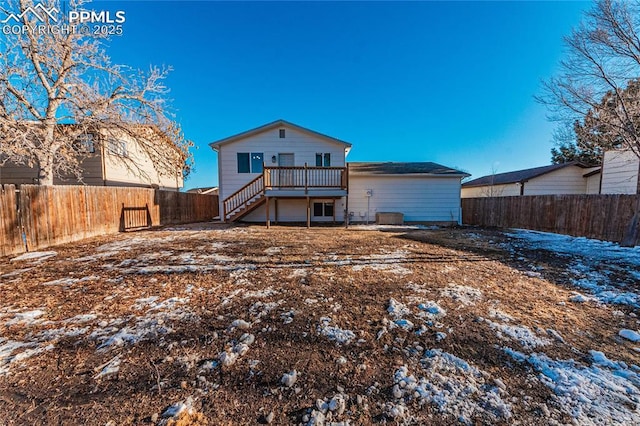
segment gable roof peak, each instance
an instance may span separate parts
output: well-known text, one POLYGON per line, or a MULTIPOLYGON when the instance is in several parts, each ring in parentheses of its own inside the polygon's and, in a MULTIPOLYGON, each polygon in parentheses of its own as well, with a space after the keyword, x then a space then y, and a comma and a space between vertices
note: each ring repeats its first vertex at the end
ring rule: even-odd
POLYGON ((230 143, 274 129, 279 127, 286 126, 295 130, 315 136, 336 143, 344 145, 348 150, 352 145, 352 144, 336 138, 327 135, 293 123, 283 119, 277 119, 277 120, 237 134, 215 141, 210 143, 211 148, 217 151, 221 146, 230 143))

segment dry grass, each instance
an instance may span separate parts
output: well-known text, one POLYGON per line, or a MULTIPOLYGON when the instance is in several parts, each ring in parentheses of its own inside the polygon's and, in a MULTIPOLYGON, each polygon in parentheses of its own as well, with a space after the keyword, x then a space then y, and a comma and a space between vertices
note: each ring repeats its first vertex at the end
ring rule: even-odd
MULTIPOLYGON (((393 402, 394 372, 404 364, 417 375, 424 364, 420 349, 439 349, 460 358, 483 372, 482 383, 504 382, 503 399, 511 405, 511 418, 499 418, 478 410, 470 416, 470 422, 536 424, 569 421, 569 416, 552 401, 552 393, 528 366, 513 361, 503 350, 504 345, 526 352, 515 340, 499 336, 488 321, 501 322, 490 314, 497 311, 512 316, 511 324, 525 327, 553 342, 539 349, 552 358, 584 360, 592 348, 631 365, 640 363, 640 354, 616 336, 618 329, 636 325, 632 310, 568 301, 573 293, 559 259, 550 254, 518 260, 499 246, 507 239, 498 232, 476 231, 479 237, 469 238, 468 231, 456 229, 431 231, 420 230, 384 232, 362 230, 241 227, 209 226, 120 235, 57 248, 58 256, 39 262, 0 262, 0 341, 37 342, 32 348, 54 346, 8 365, 9 374, 0 375, 0 424, 147 424, 164 421, 171 425, 254 424, 273 412, 272 424, 299 424, 321 400, 340 394, 347 396, 347 410, 332 417, 353 424, 395 423, 386 404, 393 402), (206 365, 241 342, 246 332, 256 339, 233 365, 207 369, 206 365), (390 327, 389 301, 393 298, 409 307, 413 331, 390 327), (355 333, 350 344, 338 345, 320 333, 323 317, 331 317, 330 324, 355 333), (469 305, 446 296, 446 289, 452 285, 471 287, 482 294, 469 305), (434 300, 447 314, 430 323, 420 316, 418 304, 434 300), (161 416, 167 407, 191 397, 194 409, 168 421, 161 416), (109 336, 123 331, 132 334, 146 328, 137 341, 123 340, 101 348, 109 336), (43 311, 35 323, 15 321, 16 313, 43 311), (546 266, 544 277, 530 277, 522 272, 533 264, 546 266), (281 376, 295 369, 299 374, 294 387, 282 386, 281 376), (100 376, 106 365, 118 358, 119 371, 100 376), (247 329, 229 327, 237 318, 250 324, 247 329), (565 343, 553 341, 546 329, 558 331, 565 343), (80 315, 91 315, 78 323, 69 320, 80 315), (67 283, 45 284, 62 278, 72 278, 67 283), (23 268, 32 268, 13 276, 2 276, 23 268), (157 305, 174 297, 172 304, 157 305)), ((455 414, 408 398, 406 423, 458 424, 455 414)))

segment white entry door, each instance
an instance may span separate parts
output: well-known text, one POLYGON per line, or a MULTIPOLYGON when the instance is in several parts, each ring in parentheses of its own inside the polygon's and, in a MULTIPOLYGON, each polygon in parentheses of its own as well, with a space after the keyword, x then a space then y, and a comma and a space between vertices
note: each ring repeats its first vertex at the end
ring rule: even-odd
MULTIPOLYGON (((278 186, 291 187, 295 185, 294 180, 294 175, 295 171, 293 169, 289 170, 278 170, 278 186)), ((278 153, 278 163, 279 167, 293 167, 295 164, 294 157, 294 153, 278 153)))

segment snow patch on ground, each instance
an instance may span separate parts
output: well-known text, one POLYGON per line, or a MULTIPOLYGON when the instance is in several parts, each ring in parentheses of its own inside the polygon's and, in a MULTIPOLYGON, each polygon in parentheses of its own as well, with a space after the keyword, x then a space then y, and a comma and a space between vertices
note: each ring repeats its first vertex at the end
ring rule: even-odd
POLYGON ((82 323, 91 321, 97 319, 97 315, 95 314, 80 314, 65 320, 62 322, 69 323, 82 323))
POLYGON ((519 249, 543 249, 562 256, 573 257, 569 266, 569 272, 574 275, 570 282, 577 287, 589 290, 598 301, 611 304, 622 304, 640 308, 640 298, 637 293, 625 291, 626 286, 636 283, 638 279, 637 272, 640 268, 640 246, 632 248, 621 247, 614 243, 580 237, 573 237, 565 235, 523 230, 516 230, 504 234, 514 240, 506 245, 508 250, 519 249), (627 275, 626 280, 617 280, 613 282, 609 275, 612 267, 618 267, 618 274, 627 275))
POLYGON ((93 378, 98 379, 118 373, 120 369, 121 361, 120 356, 118 355, 105 364, 99 367, 100 372, 93 378))
POLYGON ((245 291, 243 294, 243 298, 247 299, 248 298, 264 298, 272 296, 278 294, 278 291, 274 290, 271 286, 266 288, 262 290, 250 291, 245 291))
POLYGON ((33 267, 29 267, 27 268, 17 269, 7 273, 0 275, 0 278, 10 278, 18 276, 29 271, 33 269, 33 267))
POLYGON ((52 350, 55 346, 51 344, 39 344, 35 342, 22 342, 3 339, 5 338, 0 337, 0 376, 8 374, 13 364, 18 363, 46 351, 52 350))
POLYGON ((475 288, 467 286, 454 284, 449 284, 447 287, 441 290, 441 295, 452 299, 459 302, 463 305, 473 305, 478 301, 482 299, 482 292, 475 288))
POLYGON ((574 293, 569 299, 569 301, 576 303, 583 303, 595 300, 594 298, 586 296, 580 293, 576 292, 574 292, 574 293))
POLYGON ((10 259, 10 262, 29 261, 43 261, 57 255, 57 252, 53 251, 46 251, 44 252, 31 252, 25 253, 14 258, 10 259))
POLYGON ((13 318, 5 323, 6 326, 16 325, 17 324, 25 326, 30 326, 37 323, 43 321, 40 317, 44 315, 44 311, 39 309, 35 310, 17 313, 14 314, 13 318))
POLYGON ((394 319, 398 319, 403 318, 411 313, 410 309, 404 304, 398 301, 393 298, 390 298, 388 306, 387 311, 394 319))
POLYGON ((328 325, 332 322, 331 318, 325 317, 321 317, 320 324, 317 328, 318 333, 326 337, 330 340, 335 342, 339 345, 348 345, 357 337, 353 331, 347 329, 343 329, 337 326, 328 325))
POLYGON ((623 329, 618 332, 619 336, 624 338, 633 342, 636 342, 640 341, 640 334, 636 331, 631 330, 627 329, 623 329))
POLYGON ((602 352, 590 351, 593 362, 591 366, 581 364, 573 360, 553 360, 543 353, 535 353, 527 355, 509 348, 503 350, 516 361, 521 363, 526 362, 538 372, 540 380, 554 392, 555 399, 566 413, 572 416, 578 424, 585 425, 619 424, 621 425, 640 424, 640 378, 635 367, 632 371, 625 363, 610 361, 602 352))
POLYGON ((537 347, 548 345, 552 342, 546 338, 537 336, 532 330, 525 326, 519 326, 493 322, 489 320, 485 320, 493 330, 495 330, 498 337, 502 339, 508 338, 516 341, 519 345, 528 350, 531 350, 537 347))
POLYGON ((221 364, 226 367, 232 366, 237 360, 245 355, 249 350, 250 345, 255 342, 255 337, 253 334, 245 333, 240 337, 239 342, 234 345, 230 345, 226 350, 222 352, 218 355, 218 359, 221 364))
POLYGON ((89 337, 99 342, 98 350, 103 351, 116 347, 137 343, 144 340, 160 338, 164 335, 174 332, 168 323, 175 322, 191 322, 199 320, 198 316, 192 313, 189 309, 182 306, 189 300, 173 297, 158 303, 156 296, 137 300, 134 309, 148 308, 144 316, 135 316, 125 319, 116 319, 93 331, 89 337), (120 329, 120 325, 124 322, 129 323, 120 329))
POLYGON ((81 278, 70 278, 70 277, 49 281, 42 284, 46 286, 65 285, 69 285, 81 282, 95 281, 101 278, 98 276, 89 276, 81 278))
POLYGON ((400 419, 407 416, 409 409, 406 404, 413 400, 421 404, 432 404, 442 413, 446 413, 454 416, 461 422, 465 424, 471 424, 479 419, 490 422, 504 421, 511 417, 511 405, 502 398, 506 396, 506 391, 501 387, 488 383, 484 378, 490 376, 465 361, 451 354, 437 349, 425 351, 418 377, 412 375, 406 365, 396 370, 393 379, 394 383, 392 391, 395 402, 387 411, 391 416, 400 419))
POLYGON ((446 316, 446 310, 433 301, 426 301, 417 305, 419 310, 418 316, 432 320, 439 319, 446 316))

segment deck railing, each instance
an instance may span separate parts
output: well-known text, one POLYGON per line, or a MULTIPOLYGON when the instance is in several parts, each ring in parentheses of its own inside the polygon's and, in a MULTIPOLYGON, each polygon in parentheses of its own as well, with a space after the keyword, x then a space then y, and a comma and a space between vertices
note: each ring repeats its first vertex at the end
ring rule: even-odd
POLYGON ((292 166, 264 167, 265 189, 303 189, 306 191, 310 189, 324 188, 347 189, 347 169, 344 167, 310 167, 306 166, 292 166))
POLYGON ((348 169, 344 167, 310 167, 306 166, 279 166, 275 167, 263 166, 263 173, 226 198, 223 202, 223 217, 225 221, 237 211, 262 197, 265 190, 283 189, 304 191, 306 195, 309 189, 335 189, 348 190, 348 169))

